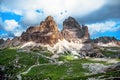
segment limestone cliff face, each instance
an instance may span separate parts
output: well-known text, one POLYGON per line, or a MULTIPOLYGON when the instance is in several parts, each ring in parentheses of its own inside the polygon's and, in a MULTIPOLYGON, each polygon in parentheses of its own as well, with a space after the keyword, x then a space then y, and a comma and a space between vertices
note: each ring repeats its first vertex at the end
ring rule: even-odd
POLYGON ((25 41, 25 42, 29 41, 33 41, 39 43, 53 45, 59 41, 57 40, 62 40, 63 39, 62 35, 58 29, 58 28, 54 20, 53 21, 53 17, 49 16, 44 20, 46 21, 42 21, 39 26, 34 27, 30 27, 25 31, 27 32, 23 32, 23 34, 21 36, 21 41, 25 41))
POLYGON ((63 24, 63 28, 61 32, 64 38, 69 41, 79 39, 89 39, 89 36, 88 27, 83 25, 81 27, 76 20, 74 18, 70 17, 64 21, 63 24))

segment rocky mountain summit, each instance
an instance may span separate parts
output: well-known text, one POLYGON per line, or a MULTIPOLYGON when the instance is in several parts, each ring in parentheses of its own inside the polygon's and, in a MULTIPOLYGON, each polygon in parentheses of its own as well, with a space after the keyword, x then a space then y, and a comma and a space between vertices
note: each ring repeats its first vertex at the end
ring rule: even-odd
POLYGON ((76 20, 74 18, 70 17, 64 21, 63 24, 63 28, 61 32, 64 38, 69 41, 79 39, 90 39, 89 32, 88 31, 88 27, 83 25, 81 27, 76 20))
POLYGON ((21 41, 24 42, 35 41, 33 42, 39 43, 53 45, 59 41, 57 40, 62 40, 63 39, 62 35, 58 29, 57 25, 53 19, 53 17, 49 16, 44 20, 46 21, 43 21, 39 24, 41 25, 35 26, 32 27, 32 26, 27 29, 25 33, 24 31, 21 36, 21 41))
POLYGON ((92 47, 92 44, 90 42, 90 38, 88 30, 88 27, 83 25, 82 26, 78 24, 78 23, 74 18, 70 17, 63 22, 63 28, 61 32, 58 29, 58 27, 53 18, 54 17, 48 16, 45 20, 40 23, 41 24, 37 26, 29 27, 26 31, 25 33, 24 31, 20 37, 20 41, 24 43, 23 44, 21 48, 23 48, 29 45, 30 46, 39 46, 43 47, 43 46, 48 48, 48 50, 54 53, 59 53, 66 52, 70 51, 71 52, 76 54, 74 55, 79 55, 80 50, 84 51, 83 50, 82 47, 87 48, 89 51, 92 47))
POLYGON ((43 21, 39 24, 41 25, 36 26, 32 26, 27 29, 25 33, 24 31, 21 36, 21 40, 22 42, 26 42, 33 41, 37 43, 41 43, 46 45, 47 44, 52 45, 56 44, 60 39, 60 42, 63 38, 64 39, 68 41, 72 41, 72 40, 76 41, 78 39, 90 39, 89 35, 88 28, 87 26, 82 25, 82 28, 74 18, 70 17, 63 22, 63 30, 60 32, 58 29, 58 27, 53 18, 54 17, 49 16, 44 20, 46 21, 43 21))

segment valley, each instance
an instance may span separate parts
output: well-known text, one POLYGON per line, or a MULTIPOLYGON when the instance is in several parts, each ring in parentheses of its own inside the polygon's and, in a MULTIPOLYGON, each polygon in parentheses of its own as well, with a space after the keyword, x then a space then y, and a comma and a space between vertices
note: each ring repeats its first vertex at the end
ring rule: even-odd
MULTIPOLYGON (((1 79, 7 79, 11 80, 15 79, 22 80, 34 80, 32 79, 39 80, 45 80, 43 79, 52 80, 77 80, 81 79, 84 80, 92 78, 98 79, 96 78, 106 79, 112 76, 113 77, 119 77, 120 73, 120 71, 112 71, 105 73, 104 74, 104 69, 109 66, 119 62, 120 60, 120 59, 116 58, 92 58, 88 57, 84 58, 79 58, 77 59, 73 57, 75 56, 69 55, 64 55, 60 57, 57 59, 52 60, 49 54, 52 54, 48 52, 40 52, 40 53, 35 51, 35 52, 28 53, 26 52, 17 52, 17 50, 13 49, 5 49, 0 51, 0 67, 2 71, 3 78, 1 79), (47 55, 43 55, 43 53, 45 54, 47 55), (103 73, 102 71, 103 69, 103 73)), ((107 53, 106 53, 104 54, 109 54, 107 53)), ((119 53, 120 55, 120 52, 119 53)))

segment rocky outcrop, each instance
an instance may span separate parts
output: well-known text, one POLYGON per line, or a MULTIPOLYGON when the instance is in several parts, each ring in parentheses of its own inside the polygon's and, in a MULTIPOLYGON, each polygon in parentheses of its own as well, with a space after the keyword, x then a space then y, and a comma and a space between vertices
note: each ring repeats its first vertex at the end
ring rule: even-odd
POLYGON ((63 23, 63 28, 61 32, 64 38, 69 41, 79 39, 89 39, 89 36, 88 27, 83 25, 81 27, 76 20, 74 18, 70 17, 67 19, 66 18, 64 22, 63 23))
POLYGON ((63 39, 62 35, 58 29, 58 28, 54 20, 53 21, 53 17, 49 16, 44 20, 46 21, 42 21, 39 26, 29 27, 26 32, 23 32, 21 36, 21 41, 28 42, 29 41, 33 41, 37 43, 39 43, 53 45, 58 42, 58 41, 63 39))
POLYGON ((108 67, 103 71, 107 72, 114 71, 119 71, 120 69, 120 62, 116 63, 111 66, 108 67))

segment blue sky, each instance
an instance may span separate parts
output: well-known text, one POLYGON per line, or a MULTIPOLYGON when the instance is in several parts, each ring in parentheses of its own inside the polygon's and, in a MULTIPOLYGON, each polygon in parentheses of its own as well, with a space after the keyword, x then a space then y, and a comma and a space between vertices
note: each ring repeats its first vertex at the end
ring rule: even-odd
POLYGON ((0 12, 0 18, 1 16, 3 23, 6 19, 7 20, 15 19, 16 21, 20 21, 21 16, 16 14, 12 12, 0 12))
POLYGON ((53 16, 59 27, 59 29, 62 29, 62 24, 65 19, 70 16, 74 17, 80 24, 84 24, 88 26, 91 37, 92 38, 94 38, 102 36, 108 36, 115 37, 118 39, 120 39, 120 0, 80 0, 11 0, 13 1, 7 0, 0 0, 0 38, 11 38, 16 36, 20 36, 22 32, 26 30, 29 26, 37 25, 48 16, 50 15, 53 16))

